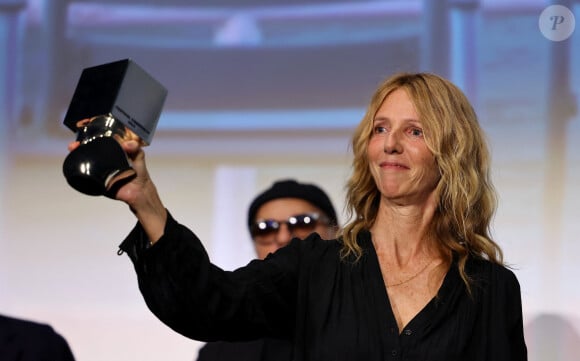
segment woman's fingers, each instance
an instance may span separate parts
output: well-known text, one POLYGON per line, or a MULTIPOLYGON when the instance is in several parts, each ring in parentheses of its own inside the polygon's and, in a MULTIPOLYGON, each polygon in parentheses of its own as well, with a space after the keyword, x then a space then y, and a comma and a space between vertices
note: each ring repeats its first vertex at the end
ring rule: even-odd
POLYGON ((68 144, 68 148, 69 152, 72 151, 77 148, 80 144, 80 142, 78 141, 74 141, 68 144))

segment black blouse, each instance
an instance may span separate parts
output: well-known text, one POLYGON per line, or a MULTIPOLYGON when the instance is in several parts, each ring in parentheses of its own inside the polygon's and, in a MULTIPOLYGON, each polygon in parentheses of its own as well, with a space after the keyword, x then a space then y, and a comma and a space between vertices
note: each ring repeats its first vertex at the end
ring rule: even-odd
POLYGON ((341 244, 337 241, 324 241, 315 233, 302 241, 295 240, 262 261, 256 260, 234 271, 225 271, 211 264, 199 239, 188 229, 169 216, 163 237, 152 247, 147 250, 142 229, 138 224, 121 246, 134 262, 141 291, 149 308, 163 322, 186 337, 203 341, 244 341, 265 337, 293 339, 295 360, 370 361, 400 360, 465 361, 527 361, 527 352, 524 340, 520 288, 514 273, 502 266, 483 260, 469 259, 466 270, 473 281, 471 296, 467 291, 455 264, 451 266, 437 295, 399 332, 390 304, 369 232, 360 233, 358 241, 363 250, 362 258, 341 260, 339 254, 341 244))

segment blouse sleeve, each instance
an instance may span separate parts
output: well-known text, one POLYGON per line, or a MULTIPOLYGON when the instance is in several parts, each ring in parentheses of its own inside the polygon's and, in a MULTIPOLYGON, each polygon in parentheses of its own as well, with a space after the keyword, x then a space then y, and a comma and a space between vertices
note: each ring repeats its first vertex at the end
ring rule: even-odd
POLYGON ((509 360, 520 361, 527 361, 527 348, 525 343, 523 327, 523 315, 520 285, 515 275, 509 270, 509 276, 506 285, 506 301, 507 333, 508 345, 510 345, 509 360))
POLYGON ((254 260, 246 266, 233 271, 225 271, 212 264, 200 240, 186 227, 177 223, 169 214, 163 237, 148 249, 143 230, 138 223, 121 245, 121 250, 127 253, 133 262, 138 278, 139 288, 150 310, 169 327, 186 337, 202 341, 242 341, 265 337, 288 337, 293 333, 299 249, 291 244, 282 251, 264 261, 254 260))
POLYGON ((488 317, 489 326, 487 334, 488 341, 487 350, 488 360, 505 361, 527 361, 527 348, 525 342, 523 330, 522 304, 521 300, 520 285, 515 275, 512 271, 500 266, 496 266, 496 270, 492 272, 489 297, 487 300, 489 319, 488 317))

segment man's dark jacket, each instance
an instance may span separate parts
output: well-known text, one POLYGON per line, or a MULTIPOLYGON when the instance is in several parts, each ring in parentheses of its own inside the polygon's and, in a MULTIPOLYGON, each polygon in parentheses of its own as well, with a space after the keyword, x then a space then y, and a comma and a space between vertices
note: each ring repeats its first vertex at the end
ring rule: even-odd
POLYGON ((0 315, 0 361, 74 361, 74 357, 70 348, 66 340, 49 325, 0 315))

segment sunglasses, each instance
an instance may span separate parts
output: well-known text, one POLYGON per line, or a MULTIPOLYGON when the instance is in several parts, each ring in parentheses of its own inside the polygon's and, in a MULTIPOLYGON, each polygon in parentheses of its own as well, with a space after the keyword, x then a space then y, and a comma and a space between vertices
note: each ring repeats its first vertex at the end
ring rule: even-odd
POLYGON ((319 223, 328 224, 329 220, 327 218, 316 213, 308 213, 306 214, 294 215, 290 217, 285 221, 279 221, 271 219, 259 220, 254 223, 251 228, 251 233, 252 237, 262 237, 274 234, 278 232, 282 224, 285 224, 291 234, 295 234, 297 232, 311 232, 319 223))

